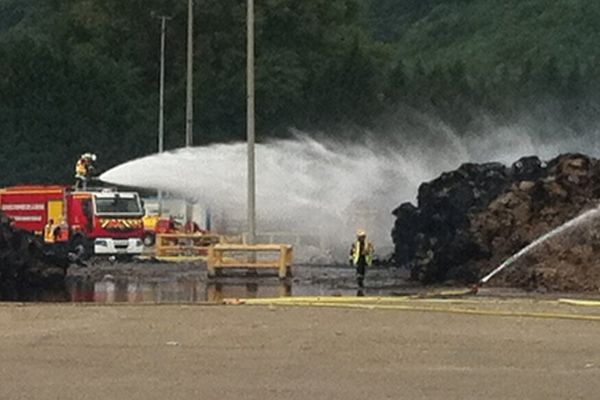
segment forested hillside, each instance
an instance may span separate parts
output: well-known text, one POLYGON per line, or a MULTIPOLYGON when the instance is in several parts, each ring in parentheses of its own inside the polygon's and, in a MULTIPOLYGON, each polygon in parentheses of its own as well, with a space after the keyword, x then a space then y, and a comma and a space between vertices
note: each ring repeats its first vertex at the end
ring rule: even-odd
MULTIPOLYGON (((375 128, 402 106, 437 115, 459 131, 469 129, 480 110, 500 119, 510 119, 542 104, 551 103, 553 115, 571 122, 597 113, 596 94, 600 85, 600 3, 578 0, 401 0, 257 0, 257 126, 260 139, 289 134, 289 128, 339 133, 349 128, 375 128)), ((160 22, 155 15, 170 14, 167 33, 166 148, 184 145, 186 2, 182 0, 0 0, 0 185, 29 182, 70 181, 75 158, 83 151, 96 151, 104 168, 156 150, 160 22)), ((245 0, 195 0, 195 144, 245 138, 245 0)))

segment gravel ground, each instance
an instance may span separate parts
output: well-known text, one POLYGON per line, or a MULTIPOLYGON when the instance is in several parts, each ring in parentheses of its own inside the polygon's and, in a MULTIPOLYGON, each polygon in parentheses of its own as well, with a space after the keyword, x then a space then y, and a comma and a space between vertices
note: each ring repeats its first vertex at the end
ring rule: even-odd
MULTIPOLYGON (((600 349, 599 322, 517 317, 480 316, 395 310, 376 310, 269 306, 129 305, 90 306, 67 304, 6 304, 0 304, 0 399, 7 399, 281 399, 488 399, 594 399, 600 389, 600 349)), ((497 307, 510 309, 556 312, 556 305, 528 300, 512 300, 497 307)))

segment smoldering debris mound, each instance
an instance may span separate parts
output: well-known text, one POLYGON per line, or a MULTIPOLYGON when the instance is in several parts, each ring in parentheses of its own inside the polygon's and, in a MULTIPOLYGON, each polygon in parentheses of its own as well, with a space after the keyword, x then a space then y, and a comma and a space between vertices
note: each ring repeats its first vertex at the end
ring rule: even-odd
MULTIPOLYGON (((502 262, 539 237, 600 203, 600 161, 581 154, 564 154, 545 163, 536 157, 524 157, 510 166, 495 163, 462 165, 457 170, 443 174, 433 181, 422 184, 419 189, 417 206, 405 202, 393 211, 396 221, 392 234, 395 246, 395 258, 398 265, 411 267, 411 278, 427 283, 448 281, 475 282, 502 262)), ((600 218, 592 218, 538 247, 494 278, 491 284, 537 289, 586 291, 600 289, 600 218)))
POLYGON ((29 297, 31 291, 59 287, 64 284, 65 271, 68 266, 65 258, 47 254, 36 237, 29 233, 12 227, 8 218, 0 213, 0 300, 22 300, 29 297))

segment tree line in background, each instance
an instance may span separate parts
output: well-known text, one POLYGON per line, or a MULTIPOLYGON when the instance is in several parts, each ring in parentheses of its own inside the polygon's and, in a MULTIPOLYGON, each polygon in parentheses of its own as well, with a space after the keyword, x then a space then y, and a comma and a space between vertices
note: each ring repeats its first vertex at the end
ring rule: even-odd
MULTIPOLYGON (((582 113, 594 114, 598 108, 595 98, 600 85, 599 40, 600 4, 577 0, 509 0, 501 2, 493 0, 256 0, 257 85, 257 128, 260 138, 288 136, 290 127, 339 135, 373 128, 405 106, 440 117, 459 132, 472 126, 478 109, 505 121, 539 105, 541 98, 558 105, 552 110, 567 121, 582 113)), ((184 145, 186 6, 185 0, 0 0, 0 184, 70 181, 76 156, 85 151, 96 151, 104 168, 156 151, 160 26, 156 15, 168 14, 166 68, 166 149, 184 145)), ((245 139, 245 0, 195 0, 195 144, 245 139)))

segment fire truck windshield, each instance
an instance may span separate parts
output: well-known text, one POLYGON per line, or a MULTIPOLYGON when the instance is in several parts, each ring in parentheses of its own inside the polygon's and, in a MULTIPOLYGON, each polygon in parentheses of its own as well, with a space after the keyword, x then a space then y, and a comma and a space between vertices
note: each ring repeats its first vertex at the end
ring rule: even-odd
POLYGON ((141 215, 142 213, 138 197, 134 195, 125 196, 117 194, 109 196, 95 196, 95 203, 96 213, 99 215, 108 215, 106 214, 115 215, 115 214, 122 215, 124 214, 129 215, 141 215))

